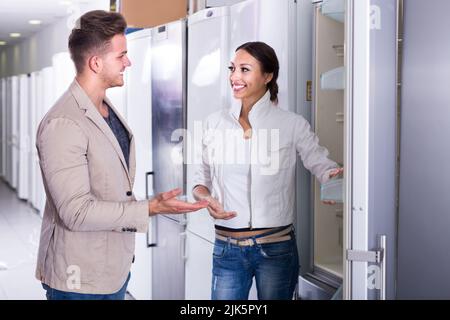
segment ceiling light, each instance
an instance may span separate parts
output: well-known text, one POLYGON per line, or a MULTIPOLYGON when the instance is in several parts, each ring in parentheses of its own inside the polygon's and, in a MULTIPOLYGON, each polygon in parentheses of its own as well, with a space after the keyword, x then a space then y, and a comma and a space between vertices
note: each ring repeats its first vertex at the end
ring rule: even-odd
POLYGON ((16 38, 21 36, 21 34, 19 33, 10 33, 10 37, 16 38))
POLYGON ((63 0, 59 2, 61 6, 62 5, 68 6, 72 4, 72 2, 67 0, 63 0))
POLYGON ((2 46, 6 45, 6 42, 4 41, 0 41, 0 46, 2 46))
POLYGON ((41 23, 41 21, 39 20, 29 20, 29 24, 36 25, 42 24, 41 23))

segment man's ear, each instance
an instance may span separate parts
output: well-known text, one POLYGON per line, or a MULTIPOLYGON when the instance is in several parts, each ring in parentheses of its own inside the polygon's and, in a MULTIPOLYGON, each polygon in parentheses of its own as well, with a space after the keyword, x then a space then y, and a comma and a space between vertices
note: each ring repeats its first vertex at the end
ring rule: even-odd
POLYGON ((99 56, 95 55, 93 56, 91 56, 88 60, 88 65, 90 70, 97 74, 101 72, 103 67, 103 63, 101 58, 99 56))

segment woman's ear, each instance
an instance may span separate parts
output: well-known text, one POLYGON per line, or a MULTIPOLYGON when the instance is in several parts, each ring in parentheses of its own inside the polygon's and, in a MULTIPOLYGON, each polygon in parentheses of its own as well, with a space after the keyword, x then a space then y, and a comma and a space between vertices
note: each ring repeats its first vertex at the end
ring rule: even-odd
POLYGON ((266 73, 266 77, 265 82, 266 86, 273 78, 273 73, 266 73))

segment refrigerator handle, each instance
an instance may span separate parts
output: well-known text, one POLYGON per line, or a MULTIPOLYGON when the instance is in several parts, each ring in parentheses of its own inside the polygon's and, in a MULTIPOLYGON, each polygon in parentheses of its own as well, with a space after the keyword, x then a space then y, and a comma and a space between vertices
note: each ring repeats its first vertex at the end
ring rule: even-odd
MULTIPOLYGON (((147 242, 147 248, 154 247, 158 246, 157 245, 157 240, 156 242, 157 236, 157 223, 156 219, 152 218, 150 218, 151 226, 152 227, 148 229, 146 236, 147 242)), ((148 194, 149 189, 148 178, 150 175, 154 175, 153 171, 149 172, 145 172, 145 191, 146 199, 149 199, 152 195, 148 194)))
POLYGON ((381 274, 380 293, 380 300, 386 300, 386 271, 386 257, 387 259, 386 250, 386 235, 380 235, 379 239, 379 243, 380 251, 382 252, 381 269, 381 274))
POLYGON ((181 251, 181 257, 184 261, 187 260, 186 245, 186 240, 187 236, 186 232, 181 232, 179 236, 180 236, 180 244, 181 248, 180 253, 181 251))
POLYGON ((148 178, 151 174, 153 177, 154 173, 153 171, 150 172, 146 172, 145 175, 145 191, 146 199, 149 199, 151 195, 148 194, 149 189, 148 178))
POLYGON ((147 243, 147 248, 154 247, 158 246, 157 245, 157 224, 156 217, 154 218, 150 218, 149 225, 151 222, 151 228, 149 228, 146 235, 147 243))

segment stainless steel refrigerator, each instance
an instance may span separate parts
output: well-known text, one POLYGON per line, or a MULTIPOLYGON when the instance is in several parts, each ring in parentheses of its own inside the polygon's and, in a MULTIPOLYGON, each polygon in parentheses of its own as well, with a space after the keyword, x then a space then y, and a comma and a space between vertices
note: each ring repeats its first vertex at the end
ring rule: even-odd
MULTIPOLYGON (((152 134, 153 156, 153 189, 156 194, 176 188, 182 188, 185 195, 185 173, 183 161, 183 130, 185 126, 186 76, 186 20, 181 20, 152 28, 152 56, 151 60, 152 70, 152 134)), ((151 233, 155 245, 152 258, 152 299, 184 299, 185 267, 184 249, 185 245, 185 214, 169 214, 158 215, 151 233)))
POLYGON ((448 250, 450 239, 450 173, 446 168, 450 153, 447 140, 450 134, 450 92, 448 88, 450 69, 449 59, 450 51, 450 44, 447 40, 450 23, 448 18, 449 2, 445 0, 422 1, 418 0, 404 0, 404 47, 402 59, 403 67, 401 97, 400 162, 398 260, 397 299, 450 299, 450 257, 448 250))

